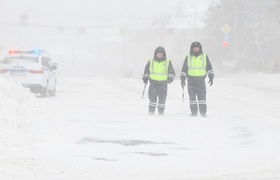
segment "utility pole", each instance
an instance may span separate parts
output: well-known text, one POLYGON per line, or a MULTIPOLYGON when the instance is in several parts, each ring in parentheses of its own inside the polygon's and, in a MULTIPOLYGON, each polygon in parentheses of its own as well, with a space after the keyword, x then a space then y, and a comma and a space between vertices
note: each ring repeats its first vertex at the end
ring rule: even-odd
POLYGON ((195 5, 195 42, 197 39, 197 8, 196 1, 194 7, 195 5))
MULTIPOLYGON (((191 9, 194 8, 194 39, 196 42, 197 38, 197 3, 196 2, 194 3, 188 4, 191 9)), ((191 18, 193 15, 190 15, 191 18)))
POLYGON ((238 0, 236 1, 234 1, 234 61, 237 61, 237 6, 238 0))

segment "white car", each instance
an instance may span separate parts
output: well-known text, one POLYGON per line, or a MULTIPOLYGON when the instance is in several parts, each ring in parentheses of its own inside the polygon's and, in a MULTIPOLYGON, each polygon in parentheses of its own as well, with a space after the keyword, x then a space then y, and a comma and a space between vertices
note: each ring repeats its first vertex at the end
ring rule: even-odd
POLYGON ((0 75, 11 81, 16 82, 21 84, 25 87, 29 88, 32 93, 39 94, 44 97, 51 96, 56 96, 56 85, 57 79, 55 70, 57 69, 57 65, 55 63, 51 63, 51 58, 45 53, 42 51, 37 50, 33 51, 9 51, 9 55, 0 62, 0 75))

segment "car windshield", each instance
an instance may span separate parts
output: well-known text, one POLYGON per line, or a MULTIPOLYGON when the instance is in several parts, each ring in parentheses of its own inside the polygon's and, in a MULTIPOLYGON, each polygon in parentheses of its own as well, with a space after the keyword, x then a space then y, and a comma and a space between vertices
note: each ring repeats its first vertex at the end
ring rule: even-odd
POLYGON ((13 64, 17 63, 26 64, 34 64, 38 63, 38 58, 36 57, 7 57, 3 60, 3 64, 13 64))

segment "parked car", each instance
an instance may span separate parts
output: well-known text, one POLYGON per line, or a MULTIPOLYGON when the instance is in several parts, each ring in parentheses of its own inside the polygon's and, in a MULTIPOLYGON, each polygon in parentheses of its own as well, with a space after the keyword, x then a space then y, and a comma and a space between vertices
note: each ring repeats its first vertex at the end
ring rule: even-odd
POLYGON ((22 84, 25 87, 29 88, 32 93, 39 94, 44 97, 51 96, 56 96, 56 87, 57 79, 56 74, 57 64, 51 62, 51 58, 49 56, 46 52, 40 50, 28 51, 17 51, 11 50, 7 56, 0 62, 0 75, 4 77, 8 80, 22 84))

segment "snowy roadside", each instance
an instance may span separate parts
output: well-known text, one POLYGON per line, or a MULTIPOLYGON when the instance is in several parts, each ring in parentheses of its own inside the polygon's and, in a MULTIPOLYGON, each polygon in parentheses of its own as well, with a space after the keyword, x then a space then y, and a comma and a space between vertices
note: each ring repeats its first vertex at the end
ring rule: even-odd
MULTIPOLYGON (((13 166, 13 164, 22 163, 20 159, 24 158, 25 155, 29 150, 31 144, 34 143, 34 138, 30 132, 30 123, 26 117, 27 114, 32 112, 32 102, 34 99, 34 95, 31 94, 28 89, 24 88, 20 85, 15 84, 8 81, 1 77, 0 78, 0 158, 1 160, 0 165, 0 169, 3 171, 6 167, 13 166)), ((0 173, 1 176, 1 170, 0 173)))
MULTIPOLYGON (((279 130, 280 126, 278 108, 279 93, 271 93, 272 89, 280 89, 278 85, 273 83, 280 76, 263 76, 257 78, 249 76, 242 76, 231 78, 216 78, 214 86, 208 88, 209 118, 188 118, 188 97, 182 104, 180 83, 177 79, 169 88, 166 115, 162 117, 157 115, 148 117, 147 108, 148 103, 147 90, 143 100, 141 96, 143 85, 141 79, 113 78, 109 79, 93 78, 59 78, 57 97, 51 98, 29 98, 28 94, 21 106, 18 100, 13 104, 24 111, 32 126, 32 133, 40 140, 33 144, 28 141, 22 146, 32 149, 29 154, 3 158, 0 164, 0 177, 7 179, 125 179, 153 180, 158 179, 199 179, 203 180, 222 179, 271 179, 280 177, 279 164, 280 155, 277 149, 279 145, 279 130), (40 108, 32 115, 28 101, 40 108), (272 86, 265 89, 252 88, 251 86, 265 87, 266 82, 272 86), (257 102, 266 102, 257 106, 257 102), (259 81, 261 77, 268 80, 259 81)), ((24 119, 24 114, 14 116, 8 115, 12 118, 24 119)), ((28 133, 22 133, 24 138, 28 133)), ((22 132, 14 128, 15 132, 22 132)))
POLYGON ((258 73, 254 73, 240 72, 233 77, 231 78, 225 77, 227 78, 220 77, 218 78, 226 80, 225 81, 225 82, 228 81, 228 83, 234 83, 237 85, 242 85, 248 87, 257 89, 262 90, 267 90, 269 91, 278 90, 279 92, 280 88, 280 74, 276 74, 258 73))

